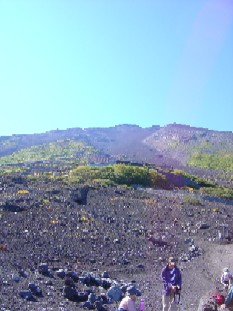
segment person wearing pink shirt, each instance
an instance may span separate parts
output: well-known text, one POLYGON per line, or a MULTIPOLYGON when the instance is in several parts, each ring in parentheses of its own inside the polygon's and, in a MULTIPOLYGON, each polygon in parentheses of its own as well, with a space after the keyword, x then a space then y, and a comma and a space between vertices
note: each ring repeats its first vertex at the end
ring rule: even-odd
POLYGON ((138 291, 135 286, 129 286, 127 289, 127 295, 122 299, 118 308, 118 311, 137 311, 136 304, 135 305, 136 299, 136 298, 138 291))

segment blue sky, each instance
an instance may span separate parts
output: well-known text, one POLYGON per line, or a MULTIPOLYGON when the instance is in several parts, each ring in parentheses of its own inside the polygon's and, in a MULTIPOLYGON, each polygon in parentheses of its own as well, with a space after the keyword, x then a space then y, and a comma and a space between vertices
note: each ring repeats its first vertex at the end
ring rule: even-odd
POLYGON ((149 127, 153 125, 166 125, 173 122, 217 130, 233 131, 233 0, 79 0, 0 0, 0 36, 1 40, 0 59, 0 101, 1 105, 0 136, 27 133, 39 133, 58 128, 63 129, 75 127, 107 127, 125 123, 149 127))

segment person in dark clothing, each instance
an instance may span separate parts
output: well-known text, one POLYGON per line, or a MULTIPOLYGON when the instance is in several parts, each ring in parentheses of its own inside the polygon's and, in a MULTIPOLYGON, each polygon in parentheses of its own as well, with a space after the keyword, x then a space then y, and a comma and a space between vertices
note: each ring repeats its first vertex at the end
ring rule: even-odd
POLYGON ((233 284, 231 284, 231 286, 229 290, 225 299, 224 305, 223 303, 220 308, 221 310, 224 309, 233 310, 233 284))
POLYGON ((178 305, 176 300, 173 298, 175 298, 175 294, 179 295, 181 290, 182 284, 182 278, 180 270, 176 265, 176 261, 173 257, 169 257, 168 262, 165 268, 163 268, 161 275, 162 280, 163 284, 163 290, 162 297, 163 311, 174 311, 178 310, 179 305, 178 305))

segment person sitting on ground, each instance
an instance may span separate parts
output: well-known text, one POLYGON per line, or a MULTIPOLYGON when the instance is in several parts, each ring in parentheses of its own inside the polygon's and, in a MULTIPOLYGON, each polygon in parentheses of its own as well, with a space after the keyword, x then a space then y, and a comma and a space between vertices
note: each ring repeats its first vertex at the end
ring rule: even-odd
POLYGON ((162 297, 163 311, 169 311, 174 310, 174 311, 178 310, 179 306, 176 300, 175 299, 175 294, 180 294, 180 292, 182 284, 182 279, 180 270, 176 265, 176 261, 173 257, 169 257, 168 262, 165 268, 163 268, 161 275, 163 283, 163 293, 162 297))
POLYGON ((222 283, 224 287, 227 291, 228 289, 232 283, 233 277, 229 270, 229 268, 224 268, 223 271, 223 273, 221 277, 221 285, 222 283))
POLYGON ((231 284, 231 285, 226 297, 225 296, 225 300, 224 304, 222 304, 220 308, 221 310, 227 308, 229 308, 227 309, 233 311, 233 284, 231 284))
POLYGON ((127 288, 127 295, 122 299, 118 308, 118 311, 135 311, 137 310, 135 302, 136 302, 136 298, 138 291, 135 286, 130 286, 128 287, 127 288))

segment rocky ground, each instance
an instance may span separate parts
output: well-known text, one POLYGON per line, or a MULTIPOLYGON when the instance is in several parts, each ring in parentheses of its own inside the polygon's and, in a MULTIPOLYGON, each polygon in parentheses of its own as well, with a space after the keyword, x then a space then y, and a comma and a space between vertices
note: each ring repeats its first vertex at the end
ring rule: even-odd
POLYGON ((221 201, 183 191, 137 190, 122 188, 99 189, 58 187, 51 184, 41 185, 27 185, 30 194, 17 194, 8 188, 1 193, 0 262, 0 292, 1 310, 21 311, 70 310, 84 310, 83 305, 90 293, 96 294, 103 303, 102 309, 89 304, 89 308, 96 310, 115 310, 116 304, 112 303, 107 295, 108 288, 115 283, 125 285, 131 282, 136 283, 146 301, 146 311, 161 311, 161 285, 160 274, 168 256, 172 255, 178 258, 178 264, 182 271, 183 279, 182 299, 185 310, 193 311, 197 310, 200 299, 204 294, 218 285, 222 269, 227 266, 233 270, 232 259, 233 254, 231 240, 233 229, 232 218, 233 202, 221 201), (80 301, 72 301, 64 296, 64 291, 75 286, 80 301), (223 223, 227 229, 225 233, 229 239, 223 238, 223 223), (190 249, 192 243, 196 248, 190 249))

